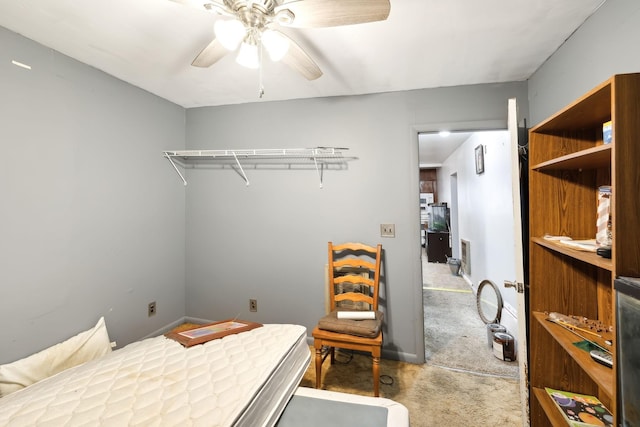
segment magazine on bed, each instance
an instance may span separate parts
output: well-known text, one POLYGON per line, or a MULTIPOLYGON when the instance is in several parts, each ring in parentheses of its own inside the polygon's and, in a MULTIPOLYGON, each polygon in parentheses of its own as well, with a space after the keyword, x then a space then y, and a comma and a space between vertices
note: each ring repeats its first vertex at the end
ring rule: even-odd
POLYGON ((584 395, 571 392, 546 388, 547 393, 549 394, 557 407, 571 427, 585 427, 600 426, 613 427, 613 417, 610 411, 594 396, 584 395))

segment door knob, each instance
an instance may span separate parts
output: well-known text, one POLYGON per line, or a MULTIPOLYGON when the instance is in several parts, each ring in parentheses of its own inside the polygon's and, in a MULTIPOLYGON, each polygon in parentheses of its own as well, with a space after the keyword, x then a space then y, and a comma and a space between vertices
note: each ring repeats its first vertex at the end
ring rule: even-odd
POLYGON ((524 284, 521 283, 516 281, 509 281, 505 280, 504 283, 504 287, 507 288, 513 288, 519 293, 524 293, 524 284))

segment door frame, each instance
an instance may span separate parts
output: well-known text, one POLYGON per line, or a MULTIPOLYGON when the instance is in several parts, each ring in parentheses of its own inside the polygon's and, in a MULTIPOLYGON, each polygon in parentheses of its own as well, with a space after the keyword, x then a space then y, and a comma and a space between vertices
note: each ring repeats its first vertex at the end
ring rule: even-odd
POLYGON ((447 130, 453 132, 466 132, 500 130, 507 130, 508 125, 507 118, 498 120, 469 121, 457 122, 436 122, 410 126, 410 142, 412 163, 411 168, 416 172, 411 174, 411 185, 415 192, 415 205, 409 210, 416 213, 412 215, 415 220, 415 229, 418 245, 410 250, 414 251, 413 271, 414 283, 414 305, 413 310, 414 314, 414 337, 416 344, 416 363, 422 364, 426 361, 425 354, 424 311, 423 301, 422 250, 420 242, 420 202, 419 171, 420 167, 418 134, 428 132, 438 132, 442 130, 447 130))
POLYGON ((505 278, 505 287, 507 287, 507 281, 516 283, 515 289, 517 301, 518 327, 518 337, 517 349, 520 378, 520 391, 523 426, 529 426, 530 422, 528 367, 528 319, 525 277, 525 248, 526 244, 523 237, 523 232, 522 199, 522 184, 520 174, 528 174, 528 170, 520 171, 521 166, 519 154, 520 145, 519 140, 519 115, 517 102, 516 98, 509 98, 508 103, 508 127, 510 135, 512 178, 512 187, 513 213, 515 218, 519 218, 514 224, 514 254, 519 255, 520 261, 516 255, 515 275, 513 279, 505 278))

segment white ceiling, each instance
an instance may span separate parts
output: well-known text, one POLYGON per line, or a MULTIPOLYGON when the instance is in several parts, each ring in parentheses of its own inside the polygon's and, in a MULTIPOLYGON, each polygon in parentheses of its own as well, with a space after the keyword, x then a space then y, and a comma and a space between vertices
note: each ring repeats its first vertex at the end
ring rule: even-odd
MULTIPOLYGON (((35 41, 184 107, 210 106, 265 101, 371 93, 473 84, 525 80, 602 4, 603 0, 391 0, 391 13, 386 21, 340 27, 316 29, 284 29, 319 65, 325 75, 314 81, 308 81, 283 64, 266 61, 263 70, 264 98, 258 99, 259 73, 236 65, 233 55, 228 55, 207 70, 190 66, 191 61, 213 37, 213 25, 216 15, 167 0, 110 0, 106 2, 71 0, 0 0, 0 25, 35 41)), ((10 51, 10 59, 29 64, 28 54, 10 51)))
POLYGON ((445 160, 462 144, 473 135, 473 132, 452 132, 445 137, 437 132, 418 133, 419 155, 419 165, 423 168, 439 168, 445 160))

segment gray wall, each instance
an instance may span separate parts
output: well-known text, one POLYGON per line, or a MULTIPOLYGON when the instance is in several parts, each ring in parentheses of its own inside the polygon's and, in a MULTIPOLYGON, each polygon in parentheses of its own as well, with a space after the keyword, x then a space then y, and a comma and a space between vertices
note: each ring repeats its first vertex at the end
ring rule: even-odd
POLYGON ((385 351, 388 356, 410 361, 421 361, 423 357, 422 289, 420 259, 417 130, 430 123, 500 121, 506 126, 508 97, 518 97, 526 118, 526 82, 436 89, 381 94, 201 108, 187 110, 187 149, 294 148, 320 146, 349 147, 348 155, 357 157, 346 171, 329 171, 324 174, 324 189, 319 189, 316 171, 282 171, 248 170, 250 187, 232 170, 197 169, 188 171, 187 204, 187 313, 191 316, 212 319, 240 317, 261 322, 286 322, 303 324, 310 330, 324 311, 324 272, 327 242, 362 241, 371 244, 382 243, 385 251, 385 290, 383 303, 386 309, 385 351), (396 238, 380 238, 380 223, 396 223, 396 238), (258 299, 258 313, 248 313, 249 298, 258 299))
POLYGON ((2 271, 0 306, 0 363, 29 354, 92 325, 103 314, 112 337, 122 346, 186 315, 212 319, 239 316, 265 322, 296 322, 311 328, 322 312, 322 291, 327 241, 360 240, 384 245, 386 252, 387 351, 407 360, 420 360, 422 327, 416 130, 438 123, 506 120, 506 99, 517 96, 523 117, 530 117, 529 124, 539 122, 614 73, 640 71, 640 57, 634 43, 640 39, 640 4, 635 0, 609 0, 528 81, 530 114, 526 110, 526 83, 518 83, 424 90, 386 94, 198 109, 185 110, 0 28, 0 51, 6 59, 0 65, 0 118, 4 159, 0 174, 0 266, 2 271), (315 171, 248 171, 252 183, 249 187, 231 170, 189 170, 187 191, 159 153, 186 145, 190 148, 246 148, 346 146, 356 158, 346 171, 325 172, 325 189, 319 190, 315 171), (378 226, 382 223, 396 223, 396 239, 380 239, 378 226), (158 301, 158 315, 146 317, 146 304, 152 300, 158 301), (248 298, 258 298, 258 314, 248 314, 248 298), (31 72, 11 65, 10 58, 33 65, 31 72))
POLYGON ((100 316, 104 316, 111 339, 122 345, 137 339, 185 315, 184 288, 184 188, 174 185, 177 177, 161 154, 163 150, 184 147, 184 109, 136 88, 0 27, 0 117, 2 164, 0 171, 0 363, 12 361, 60 341, 95 324, 100 316), (147 318, 147 302, 157 300, 158 315, 147 318), (12 59, 31 65, 31 71, 10 64, 12 59))
POLYGON ((638 46, 640 39, 640 2, 636 0, 609 0, 575 32, 572 36, 529 80, 529 101, 531 112, 531 123, 536 124, 558 111, 614 74, 640 72, 640 57, 638 46))

